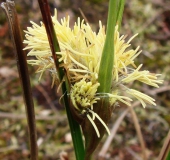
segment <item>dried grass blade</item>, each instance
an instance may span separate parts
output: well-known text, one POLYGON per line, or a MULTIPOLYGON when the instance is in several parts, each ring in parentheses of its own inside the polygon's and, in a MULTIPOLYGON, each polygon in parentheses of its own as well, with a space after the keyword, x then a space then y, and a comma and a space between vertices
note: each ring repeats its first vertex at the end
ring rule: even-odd
MULTIPOLYGON (((167 158, 169 151, 170 153, 170 130, 169 132, 166 139, 165 140, 162 148, 160 154, 158 158, 158 160, 165 160, 167 158)), ((167 159, 167 160, 168 160, 169 159, 167 159)))
POLYGON ((23 41, 21 36, 19 23, 18 20, 17 13, 15 7, 15 3, 12 1, 7 0, 6 3, 1 3, 1 7, 4 11, 8 19, 11 32, 11 35, 12 39, 16 54, 16 58, 18 70, 22 86, 23 94, 27 115, 28 126, 29 134, 30 148, 31 160, 37 160, 38 155, 37 138, 36 128, 35 119, 34 105, 33 102, 31 88, 27 64, 25 51, 24 53, 23 48, 23 41))

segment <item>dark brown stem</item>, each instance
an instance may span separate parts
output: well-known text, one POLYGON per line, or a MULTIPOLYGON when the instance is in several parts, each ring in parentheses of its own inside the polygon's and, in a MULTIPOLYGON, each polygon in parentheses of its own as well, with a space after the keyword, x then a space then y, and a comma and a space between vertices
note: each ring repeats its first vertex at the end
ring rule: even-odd
POLYGON ((48 39, 53 57, 57 73, 58 74, 61 85, 61 89, 63 94, 63 102, 66 109, 67 116, 71 132, 73 143, 75 151, 76 159, 79 160, 84 160, 84 158, 83 158, 85 153, 84 150, 84 146, 81 133, 80 127, 73 117, 70 110, 69 100, 67 94, 68 89, 69 91, 69 83, 67 75, 65 70, 64 67, 60 67, 59 64, 58 57, 56 56, 56 52, 60 52, 59 42, 58 42, 57 38, 53 24, 51 17, 51 16, 48 3, 47 0, 38 0, 45 27, 47 33, 48 39))
POLYGON ((63 75, 64 77, 64 72, 60 70, 62 69, 58 67, 60 66, 59 65, 58 60, 56 54, 56 52, 60 52, 60 49, 58 41, 56 35, 53 25, 53 22, 52 21, 50 12, 47 0, 38 0, 40 8, 42 14, 43 20, 46 30, 46 32, 47 34, 50 47, 54 61, 55 66, 58 74, 59 76, 60 81, 62 81, 63 75))
POLYGON ((170 150, 170 130, 169 132, 166 139, 165 140, 162 148, 160 154, 158 158, 158 160, 165 160, 166 159, 168 154, 170 150))
POLYGON ((37 139, 36 130, 35 119, 34 106, 32 96, 30 81, 28 71, 26 57, 25 51, 24 53, 23 48, 23 41, 21 36, 19 23, 18 20, 17 13, 15 8, 15 4, 13 1, 7 0, 6 3, 1 3, 1 7, 4 11, 8 19, 11 32, 11 35, 12 39, 16 54, 16 58, 18 70, 22 86, 23 92, 23 96, 25 104, 27 115, 28 126, 30 143, 30 152, 31 160, 37 160, 38 154, 37 139))

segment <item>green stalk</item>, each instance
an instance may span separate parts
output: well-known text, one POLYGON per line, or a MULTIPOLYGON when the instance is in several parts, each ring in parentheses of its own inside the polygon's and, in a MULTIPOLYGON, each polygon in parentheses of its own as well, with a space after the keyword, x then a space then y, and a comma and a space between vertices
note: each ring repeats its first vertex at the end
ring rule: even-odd
POLYGON ((69 101, 67 95, 67 91, 70 88, 66 87, 70 85, 66 84, 68 82, 67 77, 67 76, 63 67, 59 67, 58 57, 56 56, 56 52, 60 52, 60 49, 56 34, 54 28, 51 17, 47 0, 38 0, 41 11, 43 18, 44 23, 46 30, 49 42, 53 57, 56 68, 60 81, 61 83, 62 81, 62 91, 63 95, 64 105, 66 109, 67 116, 69 123, 70 128, 73 142, 74 148, 75 150, 76 160, 83 160, 85 155, 84 146, 82 138, 82 136, 79 124, 75 121, 71 113, 69 105, 69 101), (63 83, 62 80, 65 79, 65 80, 63 83))
POLYGON ((166 159, 166 160, 170 160, 170 151, 169 151, 167 156, 166 159))
POLYGON ((112 73, 114 61, 114 34, 117 17, 117 13, 118 9, 117 10, 118 0, 110 0, 109 5, 108 18, 106 34, 106 38, 102 54, 99 71, 99 76, 98 80, 100 84, 99 89, 98 87, 98 92, 103 93, 109 93, 110 91, 112 80, 112 73))
POLYGON ((119 29, 120 30, 122 19, 124 9, 125 1, 126 0, 120 0, 118 5, 118 9, 117 20, 116 21, 118 25, 119 29))
POLYGON ((106 34, 106 38, 102 54, 99 71, 99 76, 98 80, 100 84, 99 89, 98 87, 98 92, 103 93, 109 93, 110 91, 111 86, 112 82, 112 73, 114 62, 114 35, 116 23, 120 26, 119 27, 120 29, 122 18, 124 8, 125 0, 110 0, 109 5, 108 18, 106 34))
MULTIPOLYGON (((98 89, 98 93, 110 93, 112 83, 112 79, 114 60, 114 36, 116 23, 118 18, 121 17, 119 14, 121 15, 121 10, 119 13, 118 9, 122 9, 120 0, 110 0, 109 4, 108 17, 106 35, 105 43, 104 46, 101 59, 100 64, 98 79, 100 85, 98 89)), ((105 130, 102 124, 96 122, 97 128, 99 128, 100 134, 100 138, 97 137, 92 125, 91 124, 88 119, 86 120, 85 120, 82 127, 85 139, 85 145, 86 155, 85 160, 89 160, 91 157, 93 153, 103 136, 105 132, 105 130)), ((98 114, 103 121, 107 124, 111 117, 111 113, 113 109, 113 108, 109 103, 109 98, 102 98, 94 107, 93 111, 98 114)))

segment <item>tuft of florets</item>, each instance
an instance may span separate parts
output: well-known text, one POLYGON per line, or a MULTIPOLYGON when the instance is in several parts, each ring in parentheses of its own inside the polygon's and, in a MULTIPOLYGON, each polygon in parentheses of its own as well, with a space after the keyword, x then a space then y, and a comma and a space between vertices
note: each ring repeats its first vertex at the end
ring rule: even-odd
MULTIPOLYGON (((141 92, 134 89, 128 87, 128 83, 139 81, 148 85, 155 87, 159 87, 158 85, 164 81, 158 79, 159 74, 153 74, 146 70, 141 71, 142 65, 136 66, 134 60, 141 52, 138 47, 135 49, 129 49, 131 40, 136 37, 137 34, 132 37, 126 42, 124 35, 120 36, 117 25, 115 28, 115 37, 113 44, 115 49, 113 71, 112 76, 112 88, 110 89, 110 93, 98 93, 97 91, 99 86, 98 77, 99 67, 106 36, 105 32, 105 28, 99 20, 99 29, 98 33, 94 32, 88 23, 84 23, 84 20, 80 21, 79 17, 71 30, 69 23, 70 18, 69 17, 61 19, 61 23, 57 19, 57 12, 55 9, 55 14, 52 18, 54 26, 55 31, 58 39, 61 51, 56 53, 59 58, 60 65, 66 69, 67 73, 67 77, 71 86, 69 95, 73 105, 78 112, 87 116, 94 128, 98 137, 100 137, 99 131, 94 123, 94 119, 97 118, 103 125, 109 133, 109 131, 107 127, 101 118, 93 110, 93 105, 99 101, 101 97, 109 97, 110 105, 113 105, 119 101, 127 105, 131 105, 132 97, 137 98, 141 103, 144 108, 147 104, 156 105, 153 98, 141 92)), ((30 49, 28 56, 34 56, 37 58, 34 60, 28 60, 29 64, 38 66, 37 72, 41 73, 40 78, 42 77, 43 72, 47 70, 51 72, 53 78, 53 82, 57 82, 59 81, 52 56, 45 28, 42 22, 38 25, 32 21, 32 27, 28 27, 26 33, 24 42, 27 46, 23 49, 30 49)))

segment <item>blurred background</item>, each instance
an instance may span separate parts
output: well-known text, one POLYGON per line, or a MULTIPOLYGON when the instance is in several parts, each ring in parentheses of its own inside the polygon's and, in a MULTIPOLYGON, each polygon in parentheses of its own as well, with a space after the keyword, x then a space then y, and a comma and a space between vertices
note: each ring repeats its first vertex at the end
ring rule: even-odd
MULTIPOLYGON (((146 146, 146 153, 149 160, 155 160, 158 156, 164 140, 168 132, 170 124, 170 34, 170 4, 169 0, 132 0, 126 2, 121 30, 121 34, 127 35, 127 41, 133 34, 140 33, 132 42, 132 49, 140 45, 142 52, 136 60, 136 64, 143 64, 143 68, 158 74, 162 74, 161 79, 164 79, 164 83, 157 89, 148 86, 140 83, 130 84, 135 88, 151 96, 156 100, 157 106, 148 106, 144 109, 140 104, 136 103, 134 110, 137 116, 142 132, 146 146)), ((4 13, 0 9, 0 160, 25 160, 29 159, 29 153, 28 134, 25 110, 19 78, 15 59, 15 55, 11 39, 9 33, 9 27, 4 13)), ((59 95, 57 95, 56 87, 51 88, 51 78, 48 72, 44 73, 41 80, 38 82, 39 74, 35 74, 36 68, 29 65, 29 70, 37 120, 36 120, 39 150, 39 160, 55 160, 69 157, 69 160, 74 160, 74 154, 69 127, 63 106, 59 105, 59 95)), ((107 136, 105 136, 95 152, 95 159, 102 160, 142 160, 142 150, 137 135, 131 113, 127 112, 119 125, 116 120, 120 117, 127 107, 121 103, 115 110, 113 114, 112 119, 109 124, 109 128, 112 129, 116 123, 119 127, 114 137, 103 156, 102 148, 106 142, 107 136)), ((97 31, 99 20, 105 25, 107 20, 108 0, 49 0, 52 15, 56 7, 58 11, 58 19, 68 15, 71 17, 70 24, 72 27, 78 16, 82 18, 79 7, 95 31, 97 31)), ((31 26, 30 21, 33 21, 39 24, 42 19, 37 1, 33 0, 15 0, 16 7, 22 31, 31 26)), ((23 36, 24 39, 24 32, 22 32, 23 36)))

